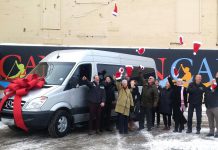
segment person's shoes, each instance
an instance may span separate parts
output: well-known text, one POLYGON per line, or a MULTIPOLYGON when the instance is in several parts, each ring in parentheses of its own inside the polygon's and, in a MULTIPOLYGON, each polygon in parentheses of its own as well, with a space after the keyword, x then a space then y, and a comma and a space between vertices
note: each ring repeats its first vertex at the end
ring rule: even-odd
POLYGON ((196 134, 200 134, 200 131, 197 131, 196 134))
POLYGON ((162 129, 164 130, 168 130, 168 127, 166 126, 162 129))
POLYGON ((179 133, 182 133, 182 129, 179 129, 179 133))
POLYGON ((101 134, 100 130, 96 130, 96 134, 101 134))
POLYGON ((215 135, 213 133, 209 133, 205 136, 210 137, 215 135))
POLYGON ((147 131, 152 131, 152 129, 150 128, 148 128, 147 131))
POLYGON ((137 129, 139 131, 144 129, 144 127, 141 127, 137 129))
POLYGON ((113 130, 109 128, 107 129, 106 130, 106 131, 110 132, 114 131, 113 130))
POLYGON ((177 130, 179 129, 174 129, 173 131, 174 133, 179 131, 177 130))
POLYGON ((215 134, 214 137, 217 138, 218 138, 218 134, 215 134))
POLYGON ((189 130, 189 129, 185 132, 188 133, 192 133, 192 130, 189 130))
POLYGON ((89 130, 88 135, 93 135, 94 133, 94 131, 90 131, 89 130))

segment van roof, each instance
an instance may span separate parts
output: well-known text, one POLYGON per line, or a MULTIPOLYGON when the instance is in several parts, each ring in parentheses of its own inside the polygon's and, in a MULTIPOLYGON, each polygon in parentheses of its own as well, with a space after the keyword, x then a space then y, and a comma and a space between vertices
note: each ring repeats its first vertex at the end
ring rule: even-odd
POLYGON ((55 51, 46 56, 41 62, 82 62, 80 61, 87 62, 100 62, 117 64, 121 64, 138 65, 140 61, 142 65, 146 63, 148 65, 156 68, 154 60, 151 58, 126 54, 115 52, 105 51, 89 49, 75 49, 71 50, 61 50, 55 51))

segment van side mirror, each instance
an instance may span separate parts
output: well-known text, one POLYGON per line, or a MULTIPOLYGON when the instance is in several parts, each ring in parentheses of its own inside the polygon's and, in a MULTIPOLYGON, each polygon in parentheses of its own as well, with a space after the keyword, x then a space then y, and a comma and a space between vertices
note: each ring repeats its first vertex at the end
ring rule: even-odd
POLYGON ((72 89, 73 88, 77 88, 78 84, 78 79, 76 77, 72 77, 69 81, 65 89, 66 90, 72 89))

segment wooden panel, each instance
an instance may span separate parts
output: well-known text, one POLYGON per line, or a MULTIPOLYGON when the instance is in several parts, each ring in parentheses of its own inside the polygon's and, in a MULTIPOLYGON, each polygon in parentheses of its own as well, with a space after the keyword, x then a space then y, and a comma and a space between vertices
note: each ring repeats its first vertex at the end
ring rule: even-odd
POLYGON ((201 13, 200 5, 200 1, 202 0, 176 0, 176 32, 193 33, 199 33, 200 31, 200 11, 201 13))
POLYGON ((42 3, 42 28, 45 29, 60 29, 61 27, 61 1, 59 0, 43 0, 42 3))

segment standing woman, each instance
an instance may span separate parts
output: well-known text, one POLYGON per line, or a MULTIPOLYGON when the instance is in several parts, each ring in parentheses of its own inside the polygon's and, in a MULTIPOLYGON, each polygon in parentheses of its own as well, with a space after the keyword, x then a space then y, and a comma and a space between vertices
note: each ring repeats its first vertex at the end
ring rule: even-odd
POLYGON ((130 83, 129 87, 133 98, 134 107, 133 112, 130 113, 129 124, 130 131, 131 130, 133 130, 134 126, 134 121, 139 119, 139 115, 140 103, 140 96, 139 89, 135 80, 131 80, 130 83))
POLYGON ((184 128, 184 124, 188 122, 187 121, 184 116, 183 113, 185 110, 187 106, 187 91, 185 87, 183 87, 183 83, 182 79, 178 79, 176 85, 174 85, 174 84, 171 77, 168 77, 168 80, 173 91, 172 98, 173 117, 173 118, 175 122, 175 127, 174 132, 182 132, 182 131, 184 128))
POLYGON ((159 107, 159 112, 163 115, 163 119, 164 123, 165 126, 163 130, 170 130, 171 123, 172 109, 172 90, 170 86, 169 82, 167 82, 165 87, 161 90, 160 96, 159 107))
MULTIPOLYGON (((128 134, 128 120, 130 112, 130 107, 134 107, 132 95, 130 89, 128 87, 128 81, 123 79, 121 83, 117 81, 116 80, 116 85, 118 92, 118 98, 117 103, 115 108, 115 112, 119 113, 118 114, 118 118, 119 124, 118 122, 119 128, 119 133, 122 134, 128 134)), ((114 79, 116 79, 115 76, 114 79)))

